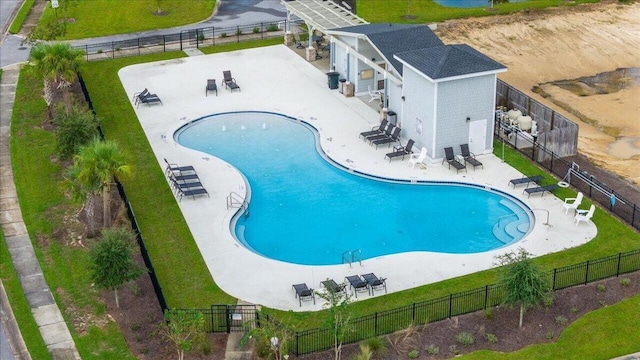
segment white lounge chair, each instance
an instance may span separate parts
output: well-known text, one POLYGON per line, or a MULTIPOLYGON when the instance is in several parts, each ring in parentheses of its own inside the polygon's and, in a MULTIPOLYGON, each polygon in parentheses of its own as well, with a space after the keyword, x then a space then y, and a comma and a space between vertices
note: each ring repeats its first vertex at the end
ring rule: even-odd
POLYGON ((576 226, 582 221, 588 222, 592 217, 594 213, 595 209, 595 205, 592 204, 587 212, 587 210, 581 210, 577 209, 576 212, 575 218, 576 226))
POLYGON ((375 100, 381 101, 382 99, 382 91, 373 89, 372 85, 369 85, 368 88, 368 92, 371 98, 369 101, 369 103, 375 100))
POLYGON ((563 207, 563 211, 568 214, 569 209, 577 210, 578 207, 581 203, 583 199, 583 193, 579 192, 575 198, 566 198, 564 201, 563 207))
POLYGON ((426 157, 427 153, 427 149, 423 147, 422 146, 421 152, 418 154, 411 154, 408 163, 409 166, 412 166, 412 168, 415 168, 415 164, 422 163, 426 157))

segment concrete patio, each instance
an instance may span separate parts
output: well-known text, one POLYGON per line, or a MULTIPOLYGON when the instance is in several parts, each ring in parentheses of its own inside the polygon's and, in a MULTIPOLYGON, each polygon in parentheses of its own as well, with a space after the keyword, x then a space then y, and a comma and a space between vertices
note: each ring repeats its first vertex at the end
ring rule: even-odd
MULTIPOLYGON (((513 190, 508 181, 523 175, 492 154, 478 156, 485 168, 457 173, 441 163, 441 159, 430 159, 426 167, 411 169, 406 160, 389 162, 383 156, 390 150, 385 147, 375 149, 359 139, 358 134, 379 123, 379 114, 367 103, 355 97, 346 98, 336 90, 329 90, 325 73, 303 59, 290 47, 279 45, 270 47, 135 65, 122 69, 119 74, 129 98, 146 87, 162 99, 163 105, 133 106, 158 160, 158 166, 164 168, 163 157, 181 165, 194 165, 211 197, 184 198, 179 205, 205 261, 216 283, 226 292, 244 301, 284 310, 305 311, 321 309, 323 304, 318 298, 315 305, 307 301, 300 307, 291 288, 293 283, 307 283, 310 287, 318 288, 321 281, 330 278, 340 281, 347 275, 371 273, 387 278, 388 292, 395 292, 487 269, 493 266, 496 256, 522 247, 536 256, 556 252, 586 243, 596 235, 597 229, 591 222, 574 225, 573 216, 562 213, 562 201, 550 194, 534 194, 528 199, 521 186, 513 190), (319 130, 322 150, 335 161, 349 168, 382 177, 411 180, 449 181, 471 183, 505 192, 523 201, 534 211, 535 227, 522 241, 493 251, 463 255, 422 252, 414 252, 384 256, 363 261, 362 265, 304 266, 267 259, 243 247, 232 235, 229 224, 237 209, 227 209, 226 198, 232 191, 244 195, 247 189, 244 179, 233 166, 212 156, 182 147, 173 141, 173 132, 187 122, 211 114, 238 111, 261 111, 279 113, 309 122, 319 130), (232 92, 221 86, 223 70, 231 70, 241 90, 232 92), (218 94, 209 93, 205 98, 206 79, 217 78, 218 94)), ((365 300, 369 296, 359 294, 358 300, 365 300)))

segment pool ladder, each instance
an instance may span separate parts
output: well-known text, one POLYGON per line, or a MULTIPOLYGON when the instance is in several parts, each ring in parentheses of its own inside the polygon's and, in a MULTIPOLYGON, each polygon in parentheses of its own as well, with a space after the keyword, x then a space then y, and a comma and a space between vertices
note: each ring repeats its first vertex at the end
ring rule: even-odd
POLYGON ((362 251, 359 249, 357 249, 353 251, 345 251, 342 255, 342 262, 343 264, 348 263, 351 269, 352 263, 356 261, 358 262, 361 267, 363 265, 361 264, 362 258, 362 251))
POLYGON ((231 192, 227 197, 226 199, 227 209, 234 208, 239 208, 243 209, 245 218, 249 216, 249 209, 248 202, 241 196, 235 192, 231 192))

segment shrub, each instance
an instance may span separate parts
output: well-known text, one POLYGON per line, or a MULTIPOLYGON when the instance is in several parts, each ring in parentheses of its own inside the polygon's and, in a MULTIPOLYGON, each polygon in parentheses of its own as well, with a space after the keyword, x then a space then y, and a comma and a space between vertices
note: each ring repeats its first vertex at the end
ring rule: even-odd
POLYGON ((197 35, 197 38, 198 42, 202 42, 205 38, 204 34, 201 33, 197 35))
POLYGON ((91 111, 81 109, 75 105, 68 114, 63 107, 57 107, 55 111, 53 122, 56 126, 55 132, 57 143, 57 151, 61 158, 66 159, 70 158, 77 153, 80 147, 88 144, 97 134, 97 128, 98 122, 91 111))
POLYGON ((141 325, 138 323, 133 323, 130 325, 130 329, 135 332, 141 329, 141 325))
POLYGON ((436 346, 432 344, 426 347, 425 346, 425 351, 430 355, 438 355, 439 351, 439 347, 436 346))
POLYGON ((223 38, 227 37, 228 36, 226 32, 222 32, 220 36, 223 38))
POLYGON ((560 325, 565 325, 568 321, 567 317, 562 315, 560 315, 555 318, 556 323, 560 325))
POLYGON ((267 27, 267 31, 270 32, 278 31, 279 30, 277 25, 275 24, 271 24, 267 27))
POLYGON ((236 31, 236 35, 241 35, 243 33, 242 29, 238 28, 236 31))
POLYGON ((418 358, 419 354, 419 351, 414 349, 408 353, 408 358, 410 359, 414 359, 418 358))
POLYGON ((597 286, 597 290, 598 292, 602 292, 606 291, 606 286, 602 284, 598 284, 597 286))
POLYGON ((252 30, 253 33, 255 34, 260 33, 260 28, 258 27, 254 27, 252 30))
POLYGON ((98 55, 99 54, 102 54, 104 52, 102 51, 104 50, 101 49, 97 50, 98 55))
POLYGON ((494 317, 493 308, 489 307, 484 310, 484 315, 485 319, 490 320, 492 320, 494 317))
POLYGON ((546 339, 550 340, 554 338, 554 333, 553 331, 549 331, 548 333, 547 331, 546 338, 546 339))
POLYGON ((628 287, 630 284, 631 280, 628 278, 624 278, 620 279, 620 285, 624 287, 628 287))
POLYGON ((384 353, 387 350, 386 345, 382 338, 378 337, 373 337, 375 338, 371 338, 366 341, 366 345, 370 348, 373 353, 380 354, 384 353))
POLYGON ((372 358, 373 354, 372 349, 366 344, 360 343, 359 346, 360 352, 354 355, 351 359, 354 360, 369 360, 372 358))
POLYGON ((459 350, 457 349, 457 345, 453 344, 455 345, 451 345, 449 348, 450 353, 454 355, 458 355, 459 354, 459 350))
POLYGON ((600 300, 599 302, 600 306, 604 307, 606 306, 606 302, 604 300, 600 300))
POLYGON ((551 307, 554 303, 555 299, 553 295, 554 294, 549 294, 549 295, 544 297, 543 299, 543 303, 546 308, 547 308, 551 307))
POLYGON ((574 305, 571 309, 571 312, 575 314, 576 313, 578 312, 578 308, 575 306, 574 305))
POLYGON ((487 339, 490 343, 497 343, 498 339, 497 336, 491 333, 487 333, 486 335, 487 339))
POLYGON ((469 345, 474 344, 475 340, 472 334, 464 331, 459 333, 456 336, 456 341, 461 344, 464 345, 469 345))

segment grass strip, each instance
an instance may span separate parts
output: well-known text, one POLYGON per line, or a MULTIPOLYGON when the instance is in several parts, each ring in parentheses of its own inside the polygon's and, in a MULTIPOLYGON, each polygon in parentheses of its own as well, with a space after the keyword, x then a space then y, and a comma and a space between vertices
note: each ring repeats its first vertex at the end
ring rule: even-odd
POLYGON ((488 0, 486 7, 470 8, 459 8, 442 6, 431 0, 426 1, 386 0, 373 1, 359 0, 357 4, 357 11, 359 16, 372 23, 393 22, 419 24, 439 22, 450 19, 499 15, 513 13, 522 10, 530 10, 561 6, 573 6, 585 3, 596 3, 600 0, 578 0, 569 2, 565 0, 530 0, 524 2, 497 4, 497 0, 492 9, 488 0))
POLYGON ((19 327, 20 332, 32 358, 35 359, 52 359, 40 333, 26 298, 21 287, 20 281, 14 268, 5 241, 2 231, 0 231, 0 263, 0 271, 2 282, 8 297, 14 315, 19 327))
POLYGON ((25 0, 21 6, 12 23, 8 31, 12 34, 17 34, 21 30, 22 26, 30 11, 32 7, 36 0, 25 0))
POLYGON ((22 69, 18 82, 11 127, 11 151, 13 172, 23 217, 47 282, 68 325, 82 359, 133 359, 122 335, 115 324, 106 317, 104 304, 101 300, 99 294, 91 285, 87 270, 89 262, 86 249, 80 246, 72 246, 66 243, 75 240, 58 234, 67 230, 67 222, 65 216, 76 213, 78 207, 69 203, 62 190, 61 183, 61 175, 63 168, 59 162, 55 161, 55 137, 53 133, 45 129, 46 104, 42 98, 43 78, 30 74, 27 69, 22 69), (91 322, 76 315, 89 313, 92 320, 105 320, 101 326, 89 325, 89 331, 76 331, 76 324, 91 322))

